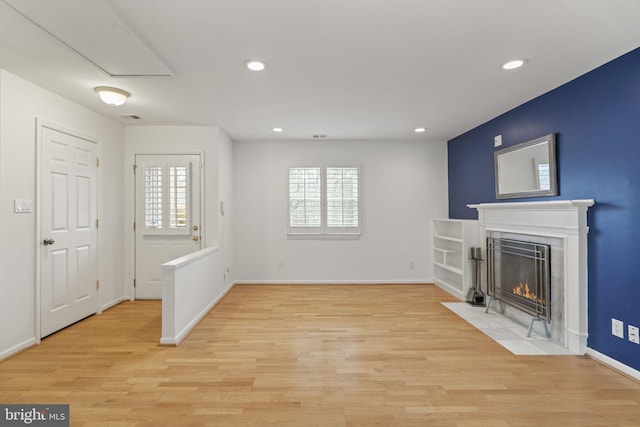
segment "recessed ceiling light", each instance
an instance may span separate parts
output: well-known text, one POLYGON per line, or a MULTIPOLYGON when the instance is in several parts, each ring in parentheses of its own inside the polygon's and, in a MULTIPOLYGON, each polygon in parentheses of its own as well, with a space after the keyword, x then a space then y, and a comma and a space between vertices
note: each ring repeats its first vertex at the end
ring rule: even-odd
POLYGON ((519 68, 526 64, 527 60, 523 59, 515 59, 517 60, 513 60, 509 61, 502 65, 503 70, 511 70, 519 68))
POLYGON ((427 128, 423 127, 417 127, 419 128, 415 128, 414 131, 416 133, 422 133, 426 132, 427 128))
POLYGON ((279 127, 275 127, 271 129, 273 130, 271 131, 278 133, 283 132, 284 130, 283 128, 279 127))
POLYGON ((246 69, 247 68, 252 71, 261 71, 265 69, 266 67, 265 63, 257 60, 249 60, 245 62, 246 69))

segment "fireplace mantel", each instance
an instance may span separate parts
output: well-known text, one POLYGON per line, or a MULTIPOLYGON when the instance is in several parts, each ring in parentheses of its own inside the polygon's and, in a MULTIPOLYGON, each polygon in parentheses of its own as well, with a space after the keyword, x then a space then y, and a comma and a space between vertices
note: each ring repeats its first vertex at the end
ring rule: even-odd
POLYGON ((577 354, 585 354, 587 349, 588 325, 588 304, 587 221, 587 210, 596 202, 592 199, 564 200, 523 202, 471 204, 467 206, 478 210, 478 224, 482 241, 486 242, 487 232, 518 233, 539 236, 553 237, 562 239, 564 243, 564 341, 566 348, 577 354))

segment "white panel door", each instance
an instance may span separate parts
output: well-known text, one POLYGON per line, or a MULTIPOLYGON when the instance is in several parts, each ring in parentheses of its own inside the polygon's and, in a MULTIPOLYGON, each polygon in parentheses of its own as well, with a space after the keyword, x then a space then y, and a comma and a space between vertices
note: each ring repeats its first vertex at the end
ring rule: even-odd
POLYGON ((140 299, 160 299, 162 295, 162 264, 166 262, 201 249, 200 231, 200 155, 136 155, 135 164, 136 199, 135 240, 136 244, 135 277, 135 298, 140 299))
POLYGON ((41 277, 41 337, 48 335, 98 311, 97 268, 97 168, 96 143, 46 127, 42 127, 41 142, 42 157, 41 174, 41 277))

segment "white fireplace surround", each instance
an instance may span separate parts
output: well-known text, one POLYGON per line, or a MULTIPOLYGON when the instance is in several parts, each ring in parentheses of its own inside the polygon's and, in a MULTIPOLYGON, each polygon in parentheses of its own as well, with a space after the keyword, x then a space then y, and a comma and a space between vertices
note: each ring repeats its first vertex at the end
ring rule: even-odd
POLYGON ((487 232, 514 233, 559 238, 564 242, 564 324, 562 329, 564 333, 564 346, 574 353, 584 355, 587 350, 588 324, 588 307, 587 210, 596 202, 590 198, 582 200, 564 200, 525 202, 472 204, 467 207, 478 209, 478 221, 480 236, 485 246, 487 232))

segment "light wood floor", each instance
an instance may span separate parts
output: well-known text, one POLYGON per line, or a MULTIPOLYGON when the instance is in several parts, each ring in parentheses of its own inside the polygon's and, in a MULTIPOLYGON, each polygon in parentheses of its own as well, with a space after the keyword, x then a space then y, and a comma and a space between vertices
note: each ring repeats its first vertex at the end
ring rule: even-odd
POLYGON ((160 302, 126 302, 44 339, 42 343, 0 364, 0 403, 70 403, 72 425, 128 425, 297 426, 425 426, 486 427, 523 426, 640 426, 640 384, 586 357, 562 356, 515 356, 439 304, 454 299, 433 285, 240 285, 235 287, 178 348, 160 346, 160 302))

